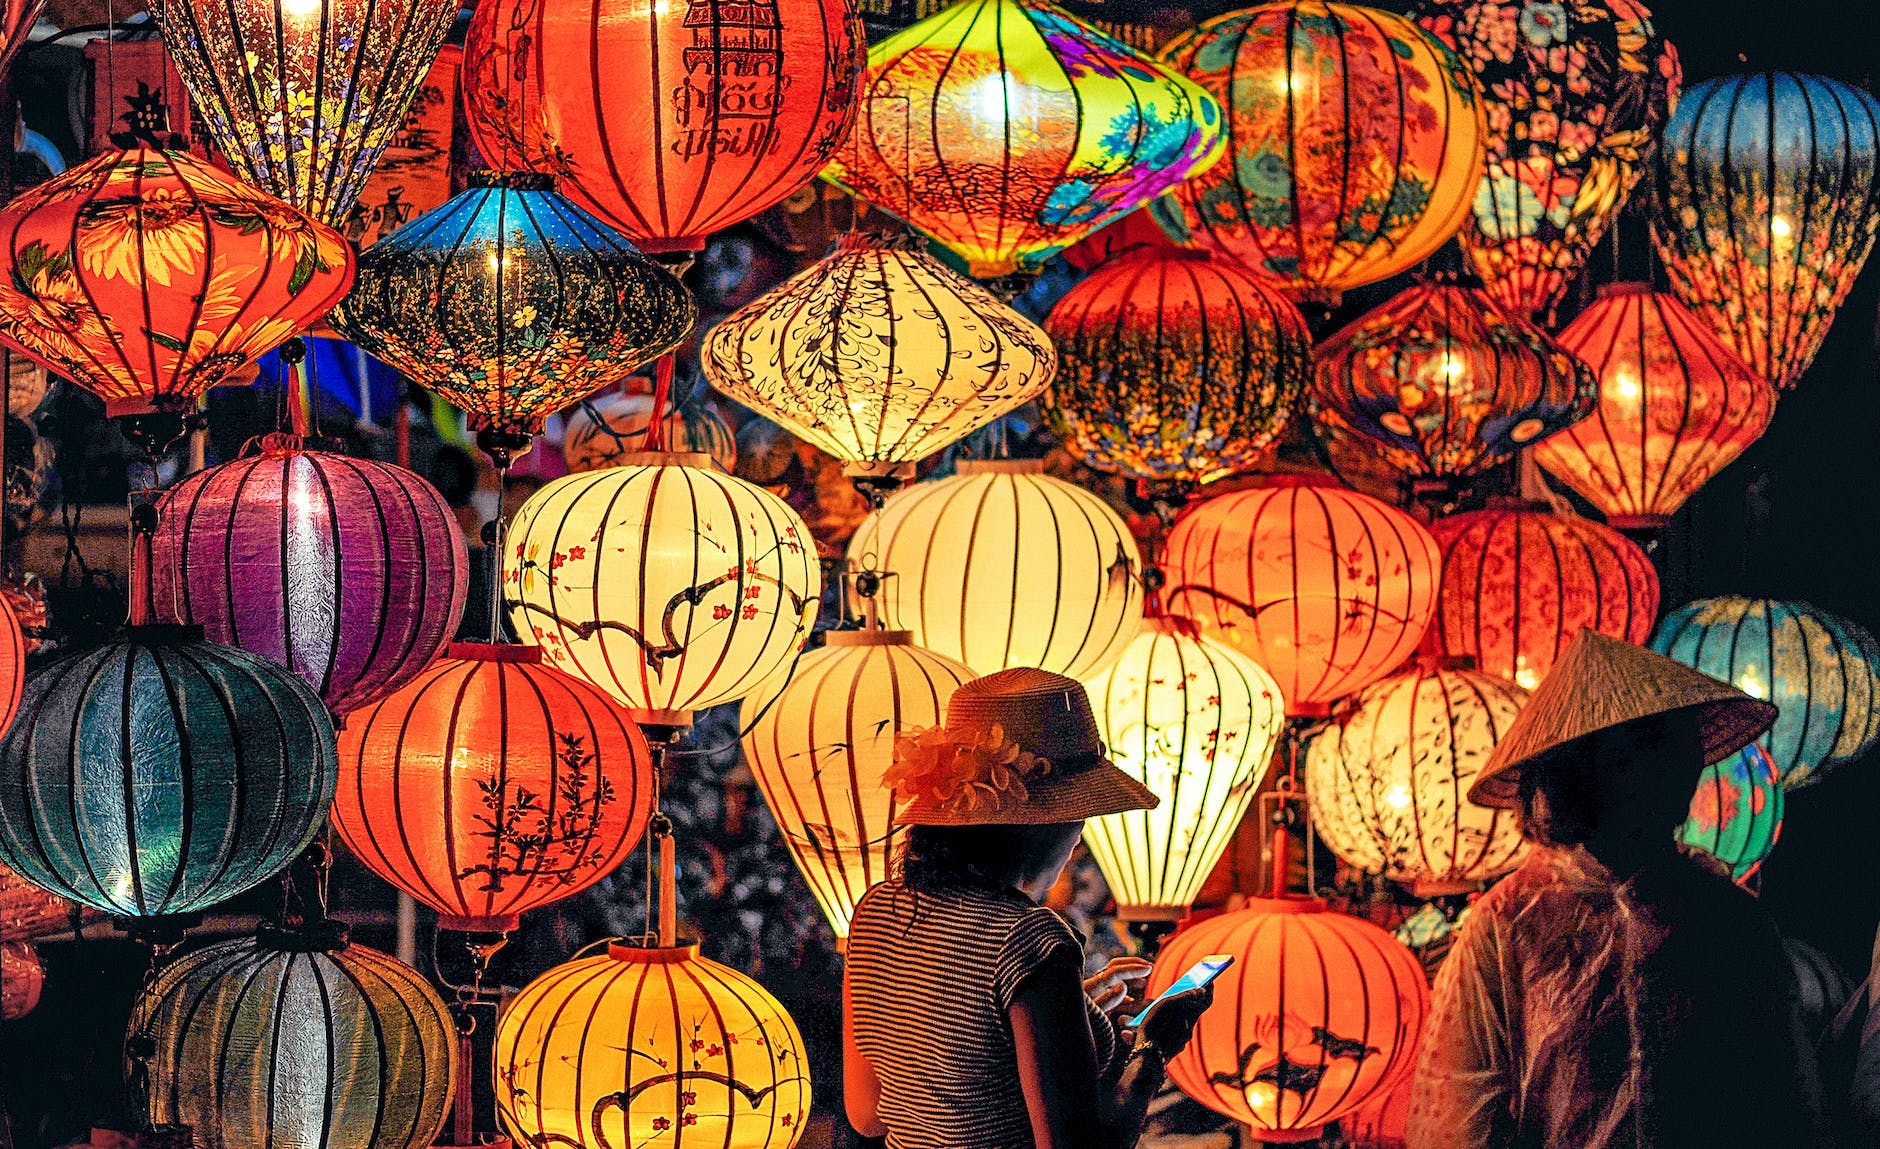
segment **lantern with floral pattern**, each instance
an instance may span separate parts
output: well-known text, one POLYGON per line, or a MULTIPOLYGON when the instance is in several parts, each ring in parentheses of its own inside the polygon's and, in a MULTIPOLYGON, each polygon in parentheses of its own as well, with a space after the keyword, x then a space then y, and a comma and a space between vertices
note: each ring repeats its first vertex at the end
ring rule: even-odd
POLYGON ((1678 837, 1683 844, 1710 855, 1730 869, 1732 878, 1741 884, 1752 878, 1779 840, 1785 801, 1780 776, 1772 759, 1760 746, 1752 745, 1704 769, 1678 837))

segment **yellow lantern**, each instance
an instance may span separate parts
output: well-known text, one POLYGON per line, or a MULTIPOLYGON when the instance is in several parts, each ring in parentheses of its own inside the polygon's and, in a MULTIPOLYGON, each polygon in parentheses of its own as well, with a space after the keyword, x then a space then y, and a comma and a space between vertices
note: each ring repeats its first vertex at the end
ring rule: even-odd
POLYGON ((749 976, 700 956, 696 942, 662 949, 616 943, 606 953, 556 966, 527 985, 499 1016, 495 1044, 495 1095, 499 1121, 518 1144, 566 1149, 621 1149, 698 1143, 720 1149, 789 1149, 799 1143, 811 1106, 811 1085, 800 1033, 782 1006, 749 976))
POLYGON ((845 939, 856 902, 867 889, 886 878, 895 827, 896 800, 881 778, 892 764, 895 738, 899 732, 941 724, 954 689, 975 676, 966 665, 914 645, 907 630, 866 629, 825 632, 825 647, 802 655, 788 677, 775 677, 744 700, 740 720, 746 757, 797 864, 838 937, 845 939))
POLYGON ((1260 665, 1229 647, 1199 636, 1189 619, 1152 616, 1110 670, 1086 682, 1110 760, 1154 791, 1162 803, 1155 809, 1099 817, 1085 824, 1084 839, 1107 879, 1123 919, 1140 922, 1175 921, 1184 916, 1239 825, 1273 753, 1286 717, 1279 687, 1260 665))
POLYGON ((887 572, 880 601, 885 624, 910 630, 920 646, 961 661, 981 675, 1016 666, 1036 667, 1078 678, 1094 676, 1113 662, 1135 634, 1142 610, 1141 555, 1134 539, 1121 518, 1093 493, 1044 474, 1039 460, 962 461, 953 477, 916 484, 896 495, 856 530, 847 556, 865 568, 887 572))
POLYGON ((985 289, 945 267, 910 239, 846 235, 834 253, 720 322, 706 339, 701 358, 705 374, 715 388, 781 424, 799 438, 843 461, 848 475, 878 481, 911 475, 913 464, 1041 393, 1052 380, 1058 358, 1047 334, 985 289))
POLYGON ((798 651, 813 626, 822 590, 818 556, 808 528, 786 502, 762 488, 718 471, 704 454, 645 452, 623 456, 624 465, 565 476, 541 488, 518 512, 503 553, 503 596, 517 635, 525 642, 542 647, 547 662, 608 692, 644 724, 685 725, 690 711, 739 700, 798 651))

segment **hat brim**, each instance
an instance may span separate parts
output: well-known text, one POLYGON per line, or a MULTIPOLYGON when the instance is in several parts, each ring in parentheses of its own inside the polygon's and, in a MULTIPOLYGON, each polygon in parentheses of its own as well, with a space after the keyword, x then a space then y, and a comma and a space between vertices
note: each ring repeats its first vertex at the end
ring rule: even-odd
POLYGON ((1084 821, 1104 815, 1157 808, 1161 799, 1146 786, 1104 757, 1082 770, 1026 784, 1027 794, 1025 801, 998 806, 948 807, 925 801, 915 801, 896 815, 895 822, 905 826, 935 826, 1057 824, 1084 821))

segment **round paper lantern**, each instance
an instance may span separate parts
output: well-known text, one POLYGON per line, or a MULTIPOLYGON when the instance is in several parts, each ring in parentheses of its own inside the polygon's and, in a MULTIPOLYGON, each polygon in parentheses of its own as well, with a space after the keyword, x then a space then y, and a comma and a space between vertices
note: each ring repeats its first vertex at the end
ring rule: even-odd
POLYGON ((919 483, 895 495, 854 533, 847 556, 863 568, 887 572, 879 602, 886 625, 911 631, 917 644, 963 663, 982 675, 1017 665, 1088 679, 1115 661, 1137 631, 1142 609, 1142 562, 1136 542, 1121 518, 1094 494, 1045 474, 1036 460, 962 461, 953 477, 919 483))
POLYGON ((1426 0, 1419 6, 1418 23, 1457 52, 1479 78, 1487 111, 1487 170, 1474 196, 1473 210, 1456 236, 1467 260, 1488 284, 1487 290, 1509 313, 1525 316, 1557 305, 1625 202, 1678 94, 1682 74, 1674 46, 1657 32, 1647 9, 1631 0, 1578 0, 1571 4, 1485 4, 1468 0, 1426 0))
POLYGON ((1394 1085, 1376 1094, 1339 1121, 1339 1131, 1349 1149, 1408 1149, 1407 1126, 1414 1074, 1404 1074, 1394 1085))
POLYGON ((25 678, 26 641, 16 612, 6 595, 0 593, 0 736, 8 730, 19 710, 25 678))
POLYGON ((1660 528, 1692 494, 1763 434, 1773 415, 1776 392, 1672 295, 1654 292, 1644 283, 1625 283, 1602 286, 1599 299, 1560 333, 1560 344, 1591 367, 1599 379, 1599 401, 1593 415, 1534 446, 1534 459, 1597 507, 1617 529, 1660 528))
POLYGON ((1779 773, 1767 752, 1755 744, 1704 769, 1686 819, 1679 829, 1680 842, 1708 854, 1729 867, 1736 882, 1748 881, 1773 849, 1779 837, 1785 801, 1779 773))
POLYGON ((1793 387, 1815 356, 1839 306, 1862 268, 1880 222, 1880 100, 1858 88, 1825 77, 1783 72, 1714 78, 1687 89, 1664 131, 1656 162, 1659 209, 1652 226, 1655 245, 1679 297, 1735 348, 1751 368, 1780 387, 1793 387))
POLYGON ((1311 375, 1311 337, 1303 318, 1288 300, 1231 262, 1203 252, 1164 247, 1139 249, 1107 263, 1066 293, 1053 308, 1045 327, 1060 350, 1059 371, 1045 403, 1069 450, 1094 468, 1148 480, 1202 483, 1245 470, 1265 455, 1283 432, 1311 375))
MULTIPOLYGON (((626 456, 641 451, 652 415, 653 399, 651 395, 613 391, 584 401, 569 410, 564 420, 563 453, 569 472, 591 471, 621 464, 626 456)), ((663 417, 665 443, 671 451, 708 454, 720 469, 733 474, 738 453, 734 434, 710 400, 693 400, 671 404, 663 417)))
POLYGON ((1293 716, 1322 714, 1331 701, 1360 689, 1398 667, 1416 647, 1436 610, 1441 553, 1429 532, 1408 515, 1373 498, 1334 487, 1297 485, 1238 491, 1192 505, 1169 532, 1164 555, 1169 611, 1193 618, 1204 631, 1246 654, 1272 673, 1293 716))
POLYGON ((1651 648, 1779 706, 1780 715, 1762 743, 1780 772, 1784 789, 1793 790, 1868 749, 1880 735, 1880 643, 1855 623, 1803 603, 1736 596, 1700 599, 1668 614, 1651 637, 1651 648))
POLYGON ((1511 679, 1525 689, 1534 690, 1579 631, 1585 627, 1638 645, 1648 639, 1659 608, 1659 578, 1642 548, 1613 530, 1569 514, 1555 514, 1536 509, 1493 509, 1453 515, 1436 521, 1430 528, 1444 555, 1438 608, 1425 644, 1433 653, 1470 659, 1481 671, 1511 679))
POLYGON ((941 725, 953 690, 975 676, 966 665, 915 646, 906 630, 871 629, 826 631, 824 648, 805 653, 788 676, 775 676, 743 701, 740 718, 745 756, 799 868, 838 938, 845 938, 856 903, 869 888, 886 878, 895 841, 897 800, 881 779, 893 762, 894 741, 898 733, 941 725))
POLYGON ((129 1041, 155 1047, 149 1062, 149 1119, 157 1124, 186 1124, 202 1149, 237 1149, 264 1144, 289 1149, 429 1149, 444 1124, 455 1077, 456 1033, 444 1003, 420 973, 391 957, 346 941, 344 927, 322 923, 295 931, 263 926, 259 936, 222 942, 186 954, 161 968, 138 998, 129 1024, 129 1041))
POLYGON ((135 625, 119 640, 63 658, 26 679, 19 718, 0 746, 0 862, 47 891, 110 914, 134 918, 189 915, 228 899, 279 873, 311 841, 324 818, 336 781, 334 734, 326 709, 310 685, 283 667, 241 649, 205 642, 192 627, 135 625))
POLYGON ((291 436, 269 436, 255 455, 203 470, 181 481, 162 498, 158 528, 152 540, 153 604, 160 621, 200 624, 208 637, 268 657, 309 681, 334 713, 342 716, 400 687, 436 658, 462 621, 469 578, 465 545, 452 510, 439 493, 416 474, 395 466, 313 449, 291 436))
POLYGON ((1106 878, 1122 918, 1132 921, 1175 921, 1184 917, 1235 833, 1269 765, 1285 720, 1279 686, 1258 664, 1230 648, 1198 636, 1193 623, 1181 618, 1152 616, 1114 664, 1086 684, 1110 760, 1153 791, 1162 801, 1156 809, 1101 816, 1086 823, 1083 838, 1106 878))
POLYGON ((696 304, 677 278, 645 257, 605 224, 556 192, 550 178, 482 172, 473 177, 471 190, 420 216, 370 248, 360 257, 357 287, 334 316, 334 327, 351 341, 469 413, 476 428, 514 434, 534 434, 548 415, 603 387, 618 384, 684 339, 696 319, 696 304))
POLYGON ((234 169, 248 182, 335 226, 341 223, 353 207, 384 150, 404 127, 407 113, 458 11, 458 0, 153 0, 152 9, 168 51, 212 140, 234 169))
POLYGON ((626 706, 639 722, 683 723, 688 712, 741 699, 794 656, 811 632, 820 601, 821 575, 815 544, 798 514, 771 492, 716 470, 702 454, 639 453, 620 466, 563 477, 543 487, 517 512, 503 559, 504 600, 517 634, 542 649, 549 664, 590 682, 626 706))
POLYGON ((1215 96, 1228 109, 1229 157, 1153 205, 1157 220, 1177 241, 1223 252, 1299 298, 1330 303, 1343 291, 1414 267, 1450 237, 1465 218, 1482 175, 1485 127, 1478 85, 1469 69, 1452 51, 1404 17, 1370 7, 1317 0, 1295 0, 1252 7, 1215 18, 1167 43, 1159 57, 1215 96))
POLYGON ((1089 233, 1141 206, 1215 163, 1224 152, 1222 106, 1208 93, 1134 49, 1049 4, 1030 0, 962 0, 870 47, 857 124, 822 175, 830 182, 924 231, 965 259, 976 277, 990 277, 1035 267, 1089 233))
POLYGON ((643 835, 653 808, 653 765, 646 739, 614 702, 586 683, 544 666, 537 647, 457 643, 410 684, 352 717, 339 736, 340 770, 332 821, 354 854, 373 872, 438 912, 442 929, 498 933, 515 928, 519 914, 576 893, 613 874, 643 835))
POLYGON ((1463 891, 1519 867, 1527 848, 1512 812, 1476 806, 1466 796, 1493 748, 1527 700, 1527 691, 1496 675, 1430 662, 1391 676, 1356 695, 1352 709, 1316 735, 1306 748, 1304 771, 1314 830, 1332 851, 1352 867, 1412 885, 1421 896, 1463 891))
POLYGON ((463 88, 471 138, 490 161, 559 175, 573 198, 649 251, 703 248, 704 237, 772 207, 814 176, 849 129, 863 62, 861 29, 852 0, 645 3, 640 0, 497 0, 477 6, 466 39, 463 88))
POLYGON ((1538 328, 1502 308, 1478 286, 1431 282, 1410 287, 1324 341, 1316 353, 1316 374, 1310 397, 1314 419, 1331 433, 1361 436, 1378 444, 1383 458, 1421 490, 1452 494, 1464 481, 1591 414, 1599 398, 1594 374, 1538 328))
POLYGON ((885 479, 1032 399, 1051 382, 1057 356, 1044 332, 983 288, 946 268, 909 240, 849 235, 839 240, 836 253, 795 276, 722 321, 706 336, 702 365, 711 385, 843 462, 849 474, 885 479))
POLYGON ((195 400, 212 387, 241 382, 252 361, 324 315, 352 284, 352 251, 338 232, 187 154, 141 149, 104 153, 24 192, 0 209, 0 340, 62 377, 73 380, 104 399, 111 415, 194 408, 195 400))
POLYGON ((811 1084, 800 1033, 782 1006, 751 977, 700 956, 696 943, 665 949, 613 944, 607 953, 557 966, 530 983, 505 1007, 498 1021, 495 1054, 496 1110, 503 1126, 520 1144, 604 1149, 699 1141, 724 1149, 791 1149, 801 1140, 811 1104, 811 1084))
POLYGON ((1253 898, 1245 909, 1211 918, 1176 934, 1162 949, 1144 992, 1154 998, 1203 955, 1232 953, 1237 961, 1214 982, 1214 1005, 1202 1015, 1189 1044, 1168 1063, 1168 1077, 1192 1099, 1249 1127, 1256 1141, 1312 1141, 1324 1128, 1405 1077, 1430 1001, 1423 971, 1413 952, 1374 924, 1329 910, 1321 900, 1253 898))

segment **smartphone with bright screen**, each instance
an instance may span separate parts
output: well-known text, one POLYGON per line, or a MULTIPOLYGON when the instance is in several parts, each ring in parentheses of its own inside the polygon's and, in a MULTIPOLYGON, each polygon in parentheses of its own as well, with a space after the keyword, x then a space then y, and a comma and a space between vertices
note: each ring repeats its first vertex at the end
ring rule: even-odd
POLYGON ((1128 1021, 1129 1026, 1139 1026, 1147 1015, 1149 1008, 1162 999, 1193 989, 1208 985, 1233 964, 1235 957, 1230 954, 1214 954, 1205 957, 1198 961, 1166 989, 1140 1013, 1128 1021))

